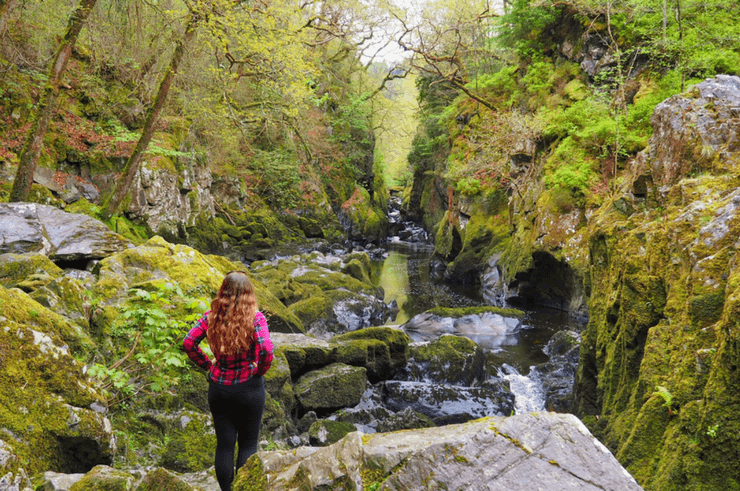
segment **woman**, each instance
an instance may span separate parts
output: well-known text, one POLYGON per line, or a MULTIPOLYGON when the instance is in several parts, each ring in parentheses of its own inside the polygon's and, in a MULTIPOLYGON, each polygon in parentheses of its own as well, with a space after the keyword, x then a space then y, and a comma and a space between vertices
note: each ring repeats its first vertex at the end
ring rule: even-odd
POLYGON ((196 364, 209 371, 209 384, 208 403, 212 413, 217 440, 215 459, 216 476, 222 491, 230 491, 234 475, 234 460, 235 446, 238 441, 237 471, 246 462, 247 458, 256 452, 266 396, 263 376, 270 368, 273 358, 273 347, 264 315, 258 311, 257 302, 252 284, 244 271, 232 271, 227 274, 211 307, 189 332, 182 343, 188 355, 196 364), (198 345, 206 338, 215 360, 211 361, 198 345))

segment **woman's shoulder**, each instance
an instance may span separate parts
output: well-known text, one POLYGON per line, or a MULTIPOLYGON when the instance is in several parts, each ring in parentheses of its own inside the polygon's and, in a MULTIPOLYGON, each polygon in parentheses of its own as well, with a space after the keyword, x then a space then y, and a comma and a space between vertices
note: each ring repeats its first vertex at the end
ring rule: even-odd
POLYGON ((255 319, 254 321, 255 325, 262 325, 266 326, 266 318, 262 312, 258 310, 255 314, 255 319))

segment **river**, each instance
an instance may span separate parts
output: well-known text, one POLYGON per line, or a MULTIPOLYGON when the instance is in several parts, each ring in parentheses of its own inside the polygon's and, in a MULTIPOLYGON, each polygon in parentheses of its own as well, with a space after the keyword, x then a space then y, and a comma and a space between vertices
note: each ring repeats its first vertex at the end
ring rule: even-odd
MULTIPOLYGON (((396 300, 399 309, 397 315, 389 320, 386 325, 400 327, 414 316, 434 307, 456 307, 485 305, 479 286, 450 285, 434 280, 429 261, 434 247, 423 243, 408 243, 395 239, 388 242, 387 257, 373 262, 372 282, 384 289, 386 304, 396 300)), ((489 365, 498 372, 494 374, 507 379, 516 398, 516 413, 523 413, 545 409, 545 398, 543 389, 537 378, 528 376, 532 367, 549 359, 542 349, 555 332, 563 330, 582 331, 583 325, 571 320, 565 312, 548 309, 528 309, 521 328, 513 335, 507 338, 501 347, 494 350, 487 350, 489 365)))

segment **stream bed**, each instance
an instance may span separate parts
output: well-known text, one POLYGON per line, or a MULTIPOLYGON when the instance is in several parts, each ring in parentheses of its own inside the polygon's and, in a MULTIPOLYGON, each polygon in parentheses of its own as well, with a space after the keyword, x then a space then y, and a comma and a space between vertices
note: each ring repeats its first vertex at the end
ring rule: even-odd
MULTIPOLYGON (((394 236, 388 241, 386 258, 373 261, 372 281, 384 290, 384 302, 397 304, 397 312, 385 324, 404 329, 415 342, 425 341, 408 323, 416 316, 433 307, 446 307, 450 308, 486 305, 479 286, 451 285, 435 280, 429 263, 434 247, 422 242, 405 242, 394 236)), ((532 370, 536 366, 546 364, 551 360, 545 347, 555 333, 563 331, 581 332, 584 325, 573 320, 563 311, 540 308, 525 310, 526 314, 520 325, 510 333, 498 339, 496 343, 487 345, 473 335, 468 336, 485 348, 489 368, 497 372, 490 375, 508 380, 511 391, 515 396, 515 413, 522 413, 545 410, 545 391, 538 370, 532 370)))

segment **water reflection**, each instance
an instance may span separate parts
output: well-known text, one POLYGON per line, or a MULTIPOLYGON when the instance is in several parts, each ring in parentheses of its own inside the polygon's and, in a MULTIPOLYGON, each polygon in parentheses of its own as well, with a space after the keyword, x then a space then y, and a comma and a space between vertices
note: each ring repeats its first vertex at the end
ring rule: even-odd
POLYGON ((395 299, 400 309, 395 319, 389 320, 386 325, 402 325, 414 316, 434 307, 458 307, 483 305, 483 300, 477 288, 462 286, 453 286, 433 281, 430 274, 429 261, 433 248, 427 245, 422 246, 399 243, 391 243, 388 247, 388 255, 386 259, 373 262, 373 283, 383 288, 385 293, 384 300, 387 304, 395 299))
MULTIPOLYGON (((397 242, 389 244, 387 259, 373 262, 373 283, 384 288, 386 304, 396 300, 400 309, 396 317, 387 321, 386 325, 398 326, 406 323, 415 316, 435 307, 460 307, 482 305, 486 304, 478 287, 464 285, 454 286, 434 281, 430 274, 429 260, 433 251, 432 246, 397 242)), ((486 347, 490 363, 494 366, 508 365, 519 374, 526 375, 530 372, 531 366, 546 362, 550 358, 541 350, 555 332, 566 329, 581 331, 584 326, 569 318, 568 314, 558 310, 543 308, 527 310, 521 325, 514 333, 508 333, 504 342, 500 342, 495 346, 485 346, 486 339, 475 339, 475 332, 470 338, 486 347)), ((414 333, 411 328, 409 334, 414 338, 414 333)))

